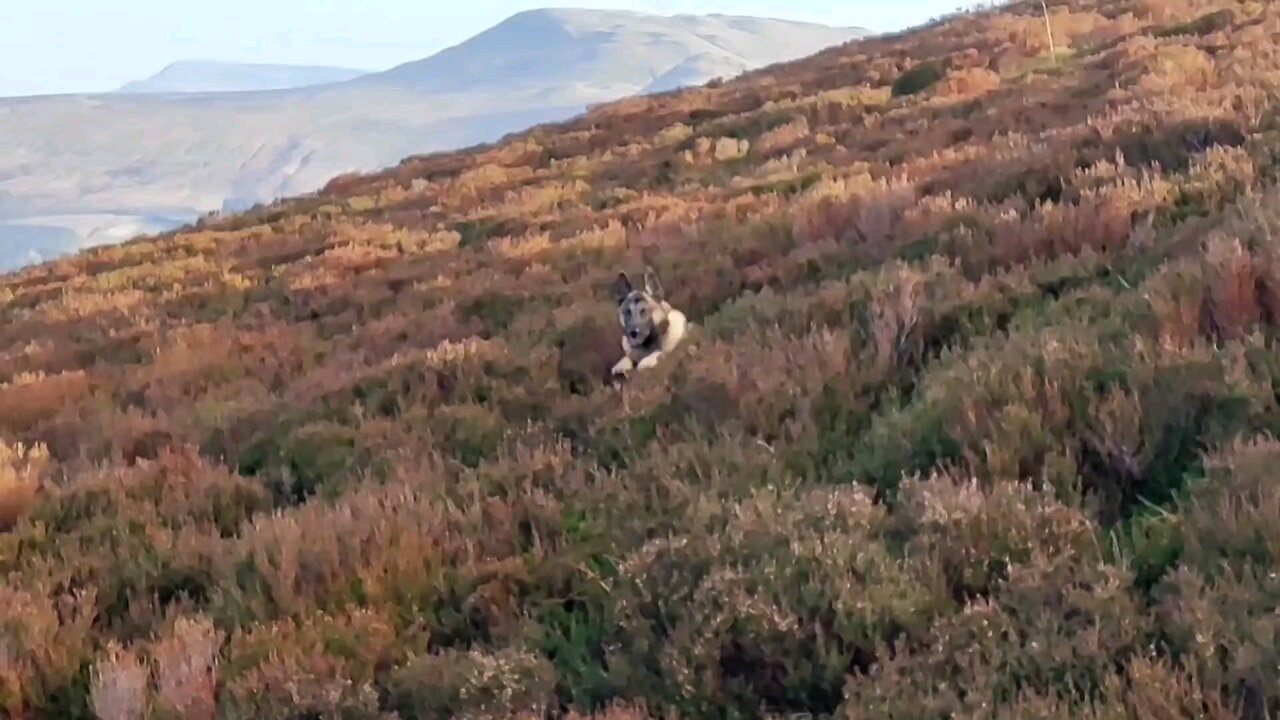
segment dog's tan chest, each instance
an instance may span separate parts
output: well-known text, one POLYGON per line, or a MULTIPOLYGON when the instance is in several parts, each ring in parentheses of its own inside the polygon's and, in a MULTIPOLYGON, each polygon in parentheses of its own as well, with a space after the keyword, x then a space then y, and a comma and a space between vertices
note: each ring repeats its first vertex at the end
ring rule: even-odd
POLYGON ((665 353, 672 352, 685 337, 688 325, 686 316, 678 310, 670 310, 667 314, 667 329, 661 339, 661 351, 665 353))

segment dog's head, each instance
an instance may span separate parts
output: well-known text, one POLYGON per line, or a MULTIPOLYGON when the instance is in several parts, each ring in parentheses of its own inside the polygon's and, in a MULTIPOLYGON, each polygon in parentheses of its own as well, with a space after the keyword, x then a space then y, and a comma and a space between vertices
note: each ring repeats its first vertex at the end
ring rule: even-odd
POLYGON ((667 308, 661 283, 656 273, 650 269, 645 272, 643 289, 635 289, 625 272, 619 274, 615 282, 614 289, 618 302, 618 314, 625 338, 630 345, 637 348, 658 344, 667 324, 667 308))

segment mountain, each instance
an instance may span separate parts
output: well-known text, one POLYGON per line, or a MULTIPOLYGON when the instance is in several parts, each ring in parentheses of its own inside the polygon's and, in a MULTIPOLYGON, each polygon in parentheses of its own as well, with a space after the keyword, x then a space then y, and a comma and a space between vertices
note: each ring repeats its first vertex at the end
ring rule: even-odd
POLYGON ((315 190, 338 174, 380 168, 410 155, 489 142, 533 124, 572 117, 591 105, 635 94, 676 88, 798 57, 863 35, 864 31, 790 22, 721 16, 656 17, 632 13, 575 10, 524 12, 477 36, 421 61, 343 81, 253 92, 159 92, 168 88, 212 90, 237 82, 312 78, 328 69, 264 71, 254 66, 176 66, 145 86, 153 91, 101 95, 0 99, 0 131, 6 151, 0 155, 0 219, 10 250, 0 254, 0 267, 15 268, 14 258, 57 255, 49 227, 71 228, 73 235, 57 234, 65 251, 142 226, 171 229, 211 212, 233 211, 315 190), (118 228, 84 220, 80 216, 118 218, 118 228), (99 234, 91 238, 79 229, 91 225, 99 234))
POLYGON ((0 268, 16 268, 83 248, 125 241, 139 235, 149 235, 172 230, 185 224, 184 219, 171 217, 82 213, 73 215, 24 217, 6 222, 0 221, 0 268))
POLYGON ((643 90, 643 94, 654 94, 702 84, 713 78, 723 78, 734 77, 751 69, 750 65, 738 57, 714 52, 703 52, 681 61, 653 79, 643 90))
POLYGON ((145 79, 127 83, 115 92, 128 94, 157 93, 197 93, 275 90, 343 82, 364 75, 367 71, 336 67, 241 63, 210 61, 180 61, 171 64, 152 76, 145 79))
POLYGON ((1280 711, 1275 640, 1280 579, 1280 123, 1276 122, 1280 3, 1191 0, 1056 0, 1050 5, 1053 54, 1040 1, 1029 0, 843 46, 704 87, 619 101, 476 148, 416 156, 378 171, 337 177, 320 191, 0 276, 0 716, 19 718, 593 718, 1270 718, 1280 711), (696 327, 688 340, 618 391, 602 378, 621 352, 614 282, 623 270, 639 280, 647 264, 696 327))
MULTIPOLYGON (((357 84, 384 86, 389 84, 451 94, 487 89, 500 90, 512 87, 573 88, 601 95, 624 96, 640 92, 671 71, 702 57, 706 72, 755 68, 800 57, 866 34, 865 29, 838 28, 788 21, 718 15, 661 17, 628 11, 568 10, 538 10, 521 13, 459 45, 427 58, 362 78, 357 84)), ((685 79, 691 84, 701 84, 716 76, 691 71, 685 79)))

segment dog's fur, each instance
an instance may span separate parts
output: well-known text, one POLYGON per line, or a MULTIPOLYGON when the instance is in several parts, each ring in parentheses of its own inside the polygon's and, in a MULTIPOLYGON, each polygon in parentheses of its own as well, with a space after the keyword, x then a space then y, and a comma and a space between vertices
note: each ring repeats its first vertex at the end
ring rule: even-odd
POLYGON ((627 378, 632 371, 654 368, 664 355, 673 351, 685 337, 689 324, 684 313, 675 309, 666 301, 660 280, 652 268, 645 271, 643 289, 635 288, 625 272, 618 275, 614 285, 614 290, 618 303, 618 316, 622 331, 622 348, 625 356, 613 366, 612 375, 615 384, 627 378))

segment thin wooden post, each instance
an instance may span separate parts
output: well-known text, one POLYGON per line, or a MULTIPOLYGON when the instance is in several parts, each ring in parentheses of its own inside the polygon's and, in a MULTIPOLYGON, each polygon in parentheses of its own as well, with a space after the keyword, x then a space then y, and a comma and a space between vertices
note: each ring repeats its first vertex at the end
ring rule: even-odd
POLYGON ((1051 56, 1056 66, 1058 60, 1056 50, 1056 46, 1053 35, 1049 12, 1047 5, 1047 0, 1041 0, 1042 7, 1044 14, 1047 34, 1050 45, 1051 56))

